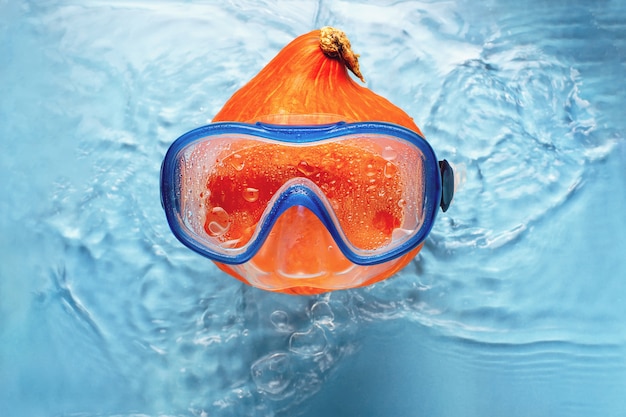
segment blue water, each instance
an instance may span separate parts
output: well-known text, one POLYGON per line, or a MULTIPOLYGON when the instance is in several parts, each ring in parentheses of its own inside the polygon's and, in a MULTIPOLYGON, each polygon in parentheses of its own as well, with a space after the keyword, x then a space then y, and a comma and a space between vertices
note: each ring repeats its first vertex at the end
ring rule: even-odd
POLYGON ((0 358, 0 416, 432 416, 626 416, 626 123, 626 1, 381 1, 377 2, 293 1, 18 1, 0 0, 0 358), (372 287, 311 297, 289 297, 245 287, 181 245, 169 232, 159 201, 158 178, 161 160, 169 144, 179 135, 210 120, 230 95, 252 77, 282 46, 301 33, 329 24, 348 32, 369 87, 410 112, 440 156, 454 162, 466 178, 450 210, 440 217, 421 255, 397 276, 372 287))

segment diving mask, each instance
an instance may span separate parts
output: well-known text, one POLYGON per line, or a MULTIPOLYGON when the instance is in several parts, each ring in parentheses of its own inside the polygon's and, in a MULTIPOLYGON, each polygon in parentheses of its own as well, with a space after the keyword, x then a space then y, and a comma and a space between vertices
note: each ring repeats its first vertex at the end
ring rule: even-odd
POLYGON ((400 269, 415 255, 432 228, 438 209, 446 211, 451 200, 454 186, 452 169, 446 161, 439 162, 428 142, 416 132, 394 124, 377 122, 339 123, 301 126, 255 123, 219 122, 198 128, 184 134, 172 144, 164 159, 161 172, 161 198, 168 222, 174 234, 184 245, 216 262, 221 268, 243 281, 268 290, 281 290, 295 286, 308 286, 325 291, 366 285, 400 269))

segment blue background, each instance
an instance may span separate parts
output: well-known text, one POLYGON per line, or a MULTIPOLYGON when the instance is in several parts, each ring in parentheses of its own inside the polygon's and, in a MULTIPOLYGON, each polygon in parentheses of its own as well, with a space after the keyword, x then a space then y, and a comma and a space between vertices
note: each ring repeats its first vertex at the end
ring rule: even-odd
POLYGON ((626 5, 623 1, 516 2, 318 1, 238 2, 0 1, 0 343, 0 414, 4 416, 503 416, 626 416, 626 151, 625 143, 626 5), (225 101, 295 36, 326 24, 345 29, 360 60, 367 86, 412 114, 439 156, 454 162, 463 182, 448 213, 439 216, 425 247, 415 261, 391 279, 370 287, 312 297, 292 297, 245 287, 181 245, 170 232, 159 202, 159 167, 169 144, 184 132, 209 122, 225 101))

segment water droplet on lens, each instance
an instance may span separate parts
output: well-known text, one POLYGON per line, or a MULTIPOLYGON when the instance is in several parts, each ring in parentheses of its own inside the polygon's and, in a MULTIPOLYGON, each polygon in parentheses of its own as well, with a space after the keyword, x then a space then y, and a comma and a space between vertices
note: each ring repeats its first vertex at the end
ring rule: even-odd
POLYGON ((259 190, 255 188, 249 187, 247 187, 247 188, 243 190, 243 197, 246 201, 250 202, 254 202, 258 200, 259 194, 259 190))
POLYGON ((216 237, 217 237, 221 236, 227 232, 229 227, 225 227, 221 224, 217 222, 211 221, 213 222, 209 222, 208 229, 210 235, 216 237))
POLYGON ((301 173, 307 176, 313 175, 319 171, 320 170, 316 167, 308 164, 306 161, 303 160, 298 164, 297 168, 301 173))
POLYGON ((210 235, 214 237, 218 237, 223 235, 227 232, 230 227, 230 215, 223 208, 219 207, 213 207, 207 215, 207 231, 210 235))
POLYGON ((392 178, 395 173, 396 173, 397 169, 397 167, 393 164, 391 162, 387 162, 384 168, 384 170, 383 172, 385 177, 388 178, 392 178))
POLYGON ((394 160, 397 156, 397 152, 390 146, 386 146, 382 152, 382 158, 388 161, 394 160))
POLYGON ((236 170, 239 171, 243 170, 245 164, 243 158, 240 154, 234 154, 231 159, 230 162, 231 166, 236 170))

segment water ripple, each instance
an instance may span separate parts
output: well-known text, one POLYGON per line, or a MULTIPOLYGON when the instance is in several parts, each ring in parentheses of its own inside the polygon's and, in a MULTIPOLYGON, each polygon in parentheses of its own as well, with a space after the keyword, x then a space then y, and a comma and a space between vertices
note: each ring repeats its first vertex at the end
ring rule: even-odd
MULTIPOLYGON (((609 176, 616 148, 623 152, 624 126, 613 92, 623 73, 625 24, 600 6, 572 7, 565 23, 555 16, 558 6, 524 6, 510 15, 495 4, 459 9, 465 3, 392 1, 377 5, 358 2, 358 24, 352 2, 311 1, 304 9, 283 1, 278 8, 270 2, 209 4, 67 3, 59 5, 26 3, 15 20, 33 40, 3 51, 33 72, 27 78, 36 80, 34 91, 23 90, 22 73, 0 69, 10 82, 3 86, 2 125, 11 138, 0 160, 2 170, 20 192, 8 192, 0 207, 7 216, 1 225, 20 224, 36 242, 22 245, 29 259, 6 275, 27 279, 34 308, 22 307, 33 323, 21 337, 52 348, 31 348, 43 359, 63 359, 56 376, 79 386, 91 371, 102 381, 94 387, 120 415, 271 416, 291 413, 321 390, 347 357, 362 348, 364 337, 385 337, 384 332, 368 333, 381 323, 397 335, 417 327, 429 329, 431 338, 444 340, 448 349, 472 346, 476 371, 510 364, 527 379, 565 371, 585 375, 586 366, 622 364, 625 337, 619 309, 623 285, 611 277, 622 265, 614 254, 617 241, 589 240, 603 249, 602 263, 582 260, 573 243, 594 237, 581 224, 589 222, 581 207, 596 203, 601 184, 614 184, 613 197, 620 198, 620 180, 609 176), (213 264, 182 247, 170 233, 159 203, 158 180, 161 159, 171 141, 184 131, 208 122, 228 97, 248 79, 290 38, 319 23, 339 25, 351 34, 370 86, 413 114, 440 156, 465 167, 467 177, 449 212, 442 214, 419 257, 395 277, 372 287, 311 297, 292 297, 250 289, 225 276, 213 264), (86 353, 90 366, 72 378, 73 352, 86 353)), ((71 411, 95 409, 92 391, 73 386, 73 393, 90 393, 81 404, 68 394, 54 410, 69 410, 61 415, 97 415, 71 411)), ((14 32, 0 28, 11 42, 14 32)))

